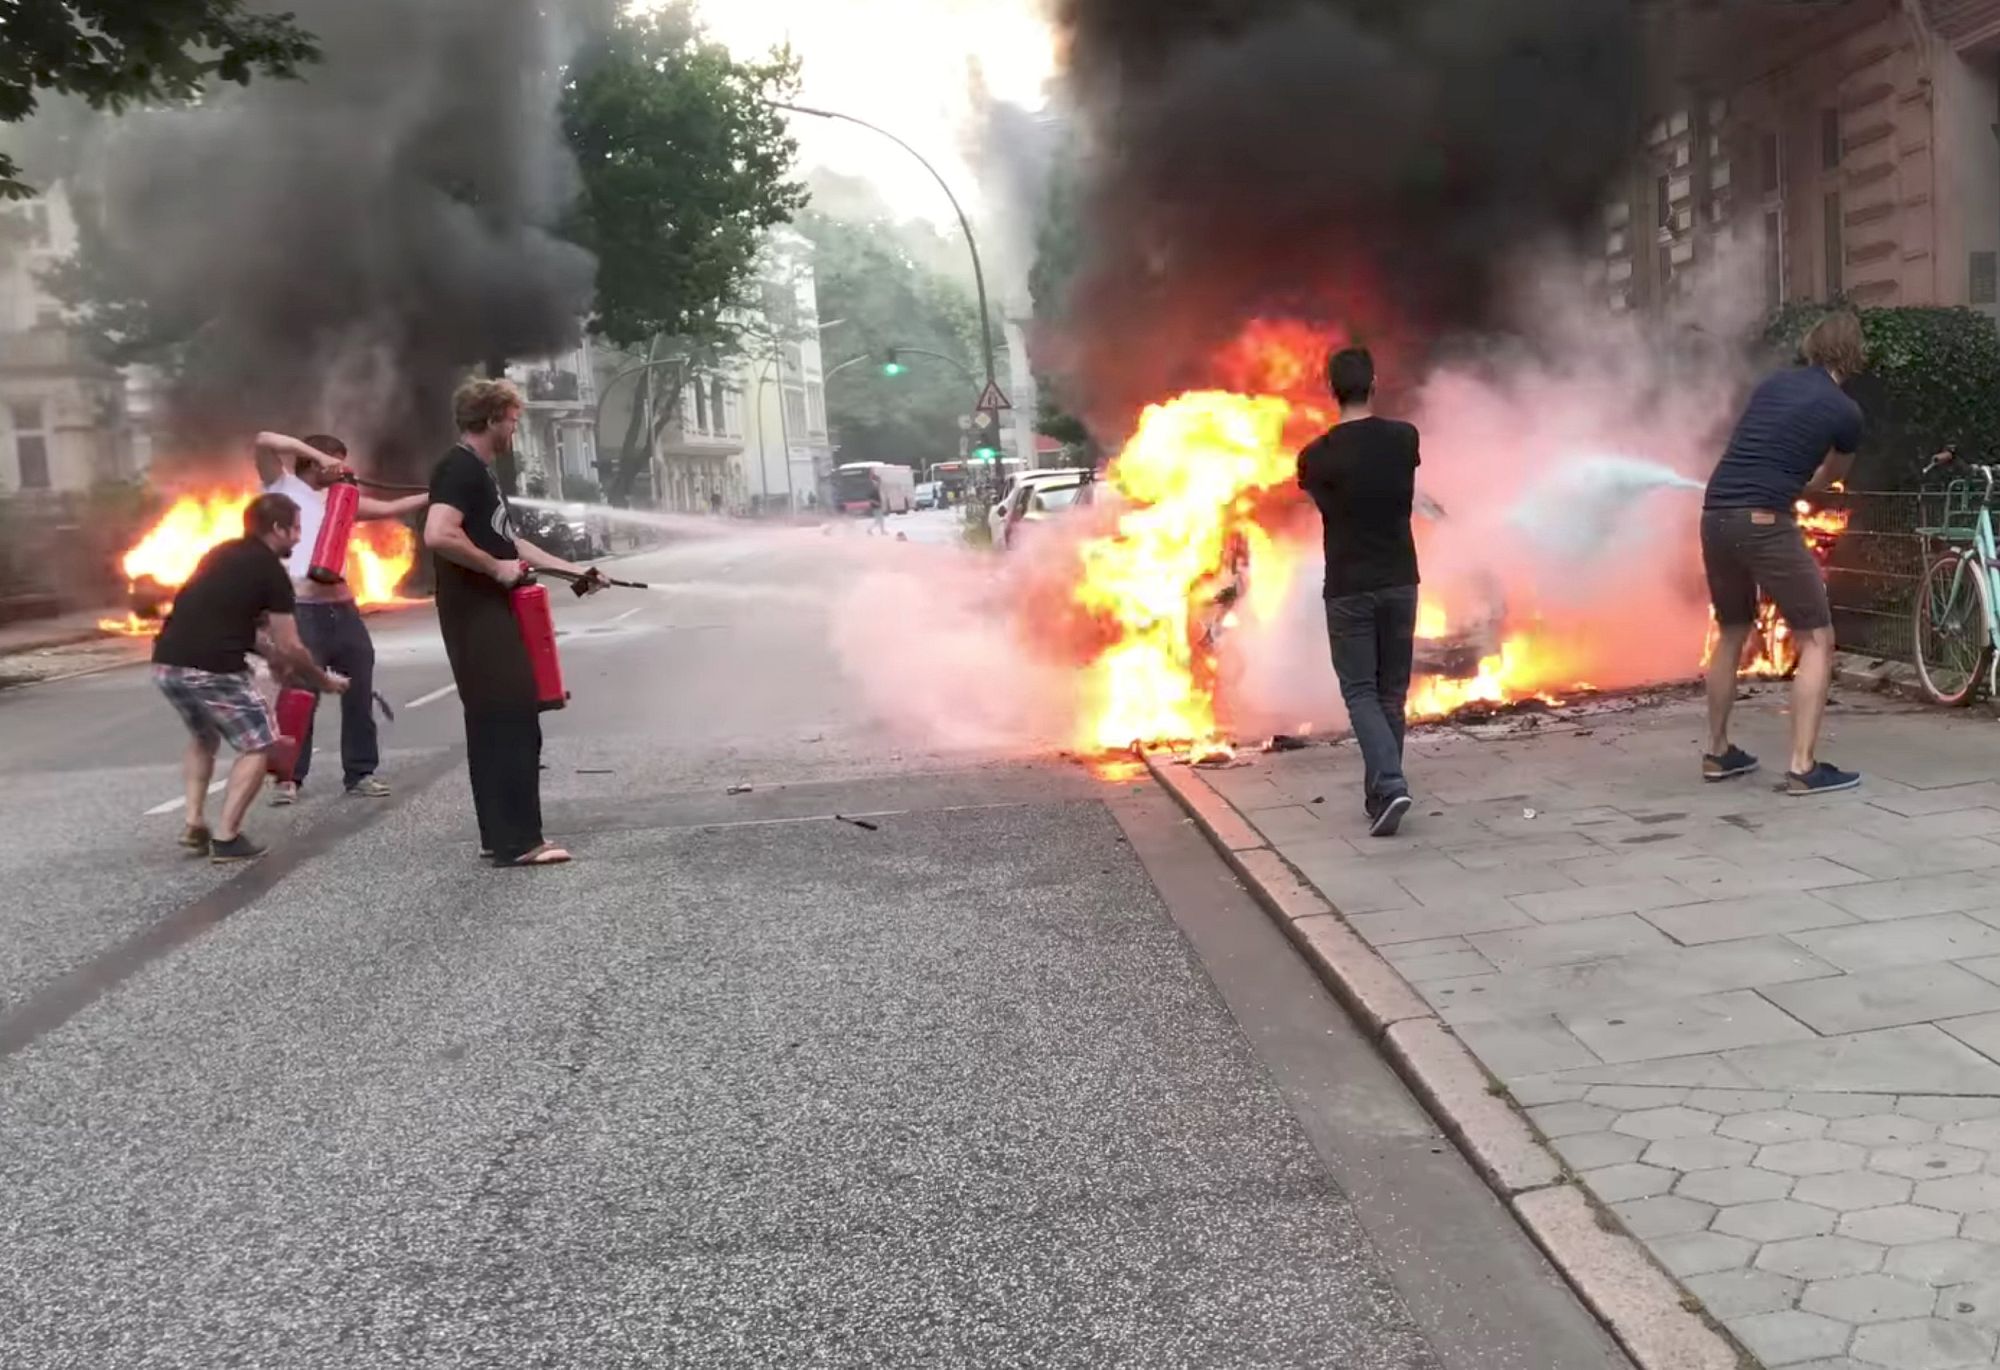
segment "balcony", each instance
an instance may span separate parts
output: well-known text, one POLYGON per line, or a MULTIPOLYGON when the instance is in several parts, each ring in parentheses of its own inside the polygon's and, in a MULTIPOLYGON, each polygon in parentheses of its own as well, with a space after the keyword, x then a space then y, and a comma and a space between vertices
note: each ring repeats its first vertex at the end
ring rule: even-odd
POLYGON ((581 385, 578 375, 574 372, 555 370, 542 370, 529 373, 527 385, 527 398, 531 404, 574 405, 581 403, 581 385))

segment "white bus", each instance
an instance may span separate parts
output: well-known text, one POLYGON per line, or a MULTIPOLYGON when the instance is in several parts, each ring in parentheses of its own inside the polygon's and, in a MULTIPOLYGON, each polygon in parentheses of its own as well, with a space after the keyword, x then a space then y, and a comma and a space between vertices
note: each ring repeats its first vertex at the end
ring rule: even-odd
POLYGON ((911 468, 902 465, 876 462, 842 464, 835 472, 835 498, 840 511, 850 513, 866 513, 879 489, 885 513, 908 513, 914 505, 914 476, 911 468))

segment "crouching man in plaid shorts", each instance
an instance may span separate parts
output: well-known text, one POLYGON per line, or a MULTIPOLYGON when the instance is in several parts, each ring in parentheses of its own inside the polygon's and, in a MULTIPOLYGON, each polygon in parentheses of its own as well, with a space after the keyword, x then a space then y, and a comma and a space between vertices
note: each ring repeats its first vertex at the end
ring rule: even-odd
POLYGON ((299 505, 285 495, 265 494, 245 508, 245 537, 211 548, 180 592, 153 650, 154 682, 181 716, 191 735, 184 757, 188 822, 181 845, 220 864, 253 859, 264 851, 241 834, 241 825, 265 778, 268 752, 277 741, 271 715, 249 672, 246 654, 256 649, 261 626, 283 666, 330 694, 344 693, 347 680, 318 666, 298 635, 294 617, 295 593, 284 562, 301 536, 299 505), (211 832, 203 814, 220 741, 226 739, 238 756, 229 774, 219 821, 211 832))

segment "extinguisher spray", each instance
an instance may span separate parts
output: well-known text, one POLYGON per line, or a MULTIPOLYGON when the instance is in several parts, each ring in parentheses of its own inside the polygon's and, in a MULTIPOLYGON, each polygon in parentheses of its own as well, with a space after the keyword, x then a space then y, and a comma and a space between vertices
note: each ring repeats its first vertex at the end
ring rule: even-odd
POLYGON ((353 474, 345 474, 326 491, 324 516, 308 568, 308 578, 317 584, 330 585, 343 581, 349 545, 358 512, 361 488, 353 474))

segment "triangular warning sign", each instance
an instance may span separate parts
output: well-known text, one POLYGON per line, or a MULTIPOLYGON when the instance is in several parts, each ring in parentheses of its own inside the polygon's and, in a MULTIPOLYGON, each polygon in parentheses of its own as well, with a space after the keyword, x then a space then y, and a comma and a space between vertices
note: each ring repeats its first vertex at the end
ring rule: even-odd
POLYGON ((1011 403, 1000 389, 996 381, 989 381, 980 396, 975 406, 975 410, 993 412, 1012 408, 1011 403))

